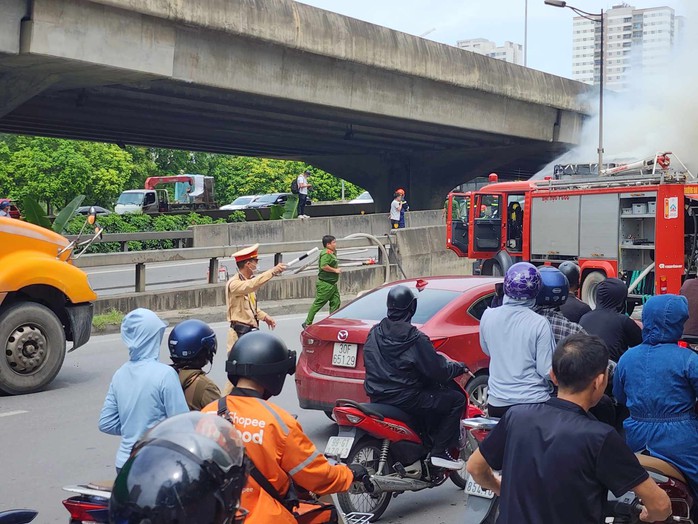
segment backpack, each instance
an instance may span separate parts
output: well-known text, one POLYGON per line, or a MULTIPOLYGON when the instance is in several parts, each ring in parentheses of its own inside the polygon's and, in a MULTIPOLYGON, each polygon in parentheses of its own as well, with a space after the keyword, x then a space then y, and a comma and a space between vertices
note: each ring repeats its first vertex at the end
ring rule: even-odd
POLYGON ((298 179, 296 176, 291 183, 291 187, 290 187, 292 195, 293 194, 299 194, 299 190, 298 179))

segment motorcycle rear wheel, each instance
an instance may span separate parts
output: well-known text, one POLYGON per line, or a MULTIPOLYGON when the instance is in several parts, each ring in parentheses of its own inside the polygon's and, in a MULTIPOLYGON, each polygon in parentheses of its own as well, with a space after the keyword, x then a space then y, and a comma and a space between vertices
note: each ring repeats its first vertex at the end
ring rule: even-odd
MULTIPOLYGON (((370 522, 376 522, 388 507, 393 493, 381 493, 377 495, 368 493, 353 494, 346 492, 337 495, 340 507, 345 514, 353 512, 362 513, 373 513, 370 522)), ((346 461, 347 464, 356 463, 362 464, 372 476, 377 471, 382 445, 380 440, 373 438, 364 438, 359 441, 349 454, 346 461)), ((389 455, 382 474, 393 473, 393 460, 389 455)))
MULTIPOLYGON (((465 489, 467 478, 466 466, 465 463, 463 467, 459 470, 451 472, 449 475, 450 480, 460 489, 465 489)), ((459 457, 462 460, 467 464, 468 460, 474 451, 471 444, 470 439, 468 439, 464 448, 462 448, 459 457)))

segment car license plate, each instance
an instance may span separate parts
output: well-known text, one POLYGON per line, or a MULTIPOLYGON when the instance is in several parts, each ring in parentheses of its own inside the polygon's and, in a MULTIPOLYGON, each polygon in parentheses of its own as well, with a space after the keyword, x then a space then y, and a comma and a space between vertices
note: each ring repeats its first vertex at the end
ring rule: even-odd
POLYGON ((495 493, 490 490, 483 489, 480 485, 475 482, 469 474, 466 481, 465 492, 469 495, 471 495, 483 498, 492 499, 495 493))
POLYGON ((334 344, 332 363, 335 366, 356 368, 356 364, 358 345, 349 343, 338 342, 334 344))
POLYGON ((325 455, 333 455, 338 457, 341 459, 347 459, 354 441, 354 437, 340 437, 334 436, 329 438, 325 450, 325 455))

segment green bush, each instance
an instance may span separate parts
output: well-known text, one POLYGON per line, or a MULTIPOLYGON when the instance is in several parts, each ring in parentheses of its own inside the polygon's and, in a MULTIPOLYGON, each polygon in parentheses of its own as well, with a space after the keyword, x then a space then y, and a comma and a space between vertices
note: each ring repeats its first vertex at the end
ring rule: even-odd
MULTIPOLYGON (((201 225, 217 223, 226 223, 225 219, 214 220, 210 217, 192 213, 185 215, 168 215, 152 216, 144 214, 132 214, 120 215, 113 213, 109 215, 98 216, 97 222, 104 230, 104 234, 119 233, 132 233, 156 231, 185 231, 192 225, 201 225)), ((128 250, 133 251, 167 249, 172 249, 175 244, 173 240, 153 240, 149 241, 128 241, 128 250)), ((116 242, 94 243, 89 249, 89 253, 104 253, 120 251, 120 243, 116 242)), ((78 234, 85 221, 85 217, 80 215, 73 218, 67 225, 65 230, 66 234, 78 234)))

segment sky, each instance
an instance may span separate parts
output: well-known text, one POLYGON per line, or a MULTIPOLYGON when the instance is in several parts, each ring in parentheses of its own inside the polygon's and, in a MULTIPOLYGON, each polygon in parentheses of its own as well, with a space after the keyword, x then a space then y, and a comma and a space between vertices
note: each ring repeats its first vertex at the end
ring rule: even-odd
MULTIPOLYGON (((674 8, 677 14, 686 17, 683 47, 669 59, 663 72, 634 79, 630 90, 620 94, 608 92, 604 100, 604 137, 605 161, 649 158, 659 151, 672 151, 698 176, 698 100, 695 96, 698 74, 695 57, 698 42, 698 0, 637 0, 627 3, 637 8, 668 6, 674 8)), ((301 0, 304 3, 418 36, 430 32, 424 38, 451 45, 462 39, 485 38, 501 44, 507 40, 523 44, 526 0, 301 0)), ((569 9, 546 6, 543 0, 528 0, 528 67, 565 77, 571 78, 572 32, 573 12, 569 9)), ((594 114, 586 121, 579 146, 555 162, 595 162, 598 143, 598 115, 594 114)), ((567 3, 594 14, 622 3, 599 0, 574 0, 567 3)), ((540 173, 548 174, 550 165, 540 173)))
MULTIPOLYGON (((415 35, 429 33, 425 38, 451 45, 462 39, 483 38, 495 41, 500 45, 506 40, 524 44, 525 12, 526 0, 302 0, 303 3, 415 35)), ((528 67, 565 77, 571 77, 572 21, 574 14, 570 9, 563 9, 545 5, 543 0, 528 0, 528 42, 527 63, 528 67)), ((628 4, 640 8, 653 7, 666 5, 673 8, 681 15, 685 15, 684 3, 693 2, 697 0, 639 0, 628 4)), ((586 11, 595 13, 621 3, 598 0, 577 0, 569 3, 586 11)))

